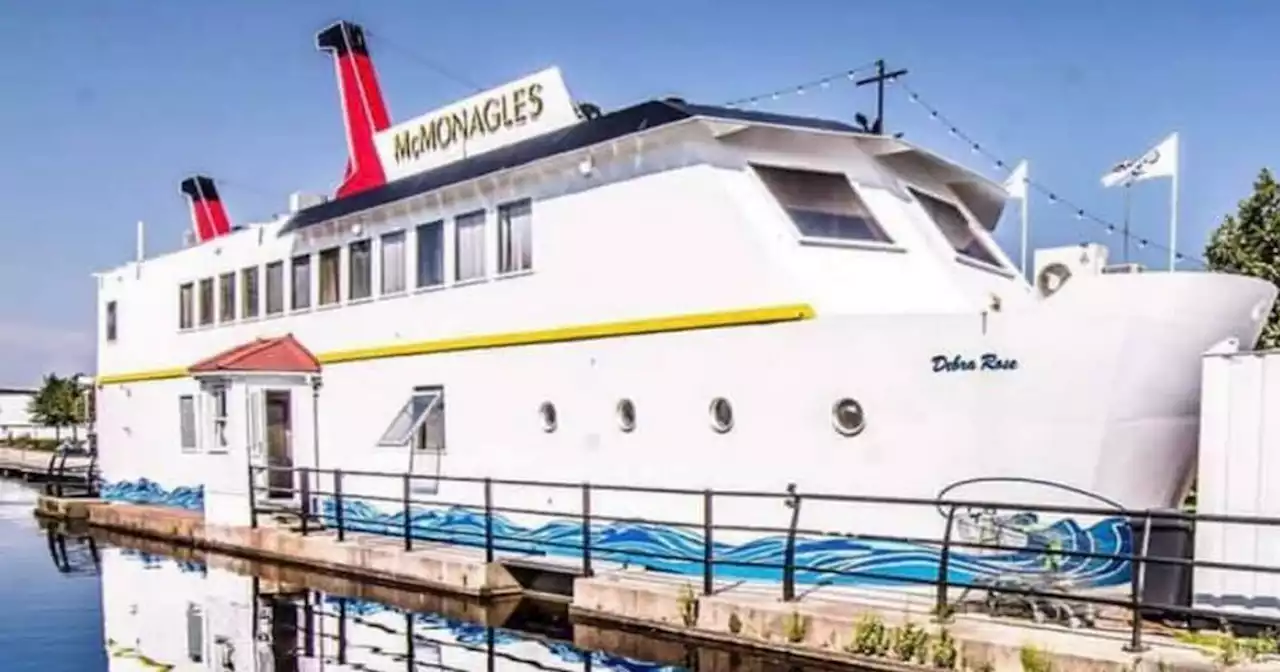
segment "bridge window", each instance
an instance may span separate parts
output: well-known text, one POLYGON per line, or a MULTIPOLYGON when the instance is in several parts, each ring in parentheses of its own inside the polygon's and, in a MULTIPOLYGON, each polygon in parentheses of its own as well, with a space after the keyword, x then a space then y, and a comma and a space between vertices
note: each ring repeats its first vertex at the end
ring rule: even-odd
POLYGON ((214 322, 215 307, 215 303, 214 282, 212 278, 207 278, 199 280, 199 322, 200 326, 205 326, 210 325, 214 322))
POLYGON ((258 317, 260 300, 259 293, 259 270, 257 266, 245 268, 241 271, 241 296, 242 304, 241 308, 242 316, 247 319, 258 317))
POLYGON ((236 298, 235 283, 236 277, 234 272, 222 274, 219 279, 219 322, 224 323, 234 321, 236 316, 236 298))
POLYGON ((304 310, 310 308, 311 302, 311 256, 306 254, 293 257, 291 262, 292 277, 291 310, 304 310))
POLYGON ((498 273, 513 273, 532 269, 532 240, 531 217, 532 209, 531 200, 526 198, 515 202, 500 205, 498 209, 498 273))
POLYGON ((194 325, 194 285, 191 283, 186 283, 179 286, 179 329, 191 329, 194 325))
POLYGON ((479 210, 456 217, 455 222, 456 247, 455 256, 456 280, 460 282, 484 277, 486 273, 486 252, 485 211, 479 210))
POLYGON ((117 338, 117 302, 113 300, 107 302, 105 306, 105 338, 107 342, 114 342, 117 338))
POLYGON ((397 231, 381 236, 380 243, 381 265, 381 278, 380 291, 383 295, 403 292, 406 288, 406 282, 405 231, 397 231))
POLYGON ((335 247, 319 252, 319 288, 318 305, 323 306, 337 303, 341 297, 340 284, 340 275, 341 269, 340 260, 341 248, 335 247))
POLYGON ((441 285, 444 281, 443 221, 435 221, 416 226, 417 252, 416 285, 420 288, 441 285))
POLYGON ((953 204, 911 188, 912 192, 941 231, 948 242, 959 255, 988 265, 1000 267, 1001 263, 981 239, 978 233, 965 215, 953 204))
POLYGON ((284 310, 284 261, 276 261, 267 264, 265 268, 266 301, 265 310, 267 315, 281 314, 284 310))
POLYGON ((754 165, 754 169, 774 197, 787 213, 803 239, 819 242, 826 241, 842 242, 848 241, 887 243, 892 242, 844 175, 832 173, 754 165))

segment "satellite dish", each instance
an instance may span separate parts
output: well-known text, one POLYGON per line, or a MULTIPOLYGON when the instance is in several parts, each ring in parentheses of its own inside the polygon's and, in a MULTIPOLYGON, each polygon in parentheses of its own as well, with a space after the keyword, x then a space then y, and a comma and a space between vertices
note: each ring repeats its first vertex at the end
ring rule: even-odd
POLYGON ((1063 285, 1070 279, 1072 272, 1066 265, 1060 262, 1055 262, 1047 265, 1038 273, 1036 280, 1036 286, 1041 295, 1045 297, 1050 296, 1060 290, 1063 285))

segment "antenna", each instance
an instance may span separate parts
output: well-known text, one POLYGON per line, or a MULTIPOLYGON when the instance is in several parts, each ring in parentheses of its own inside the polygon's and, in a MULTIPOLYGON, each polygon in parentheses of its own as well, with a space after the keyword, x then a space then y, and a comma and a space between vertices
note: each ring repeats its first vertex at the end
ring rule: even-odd
POLYGON ((876 64, 877 74, 873 76, 856 81, 854 86, 859 87, 873 83, 877 84, 877 114, 875 122, 869 127, 863 122, 864 130, 877 135, 883 134, 884 128, 884 110, 885 82, 893 80, 908 73, 908 69, 900 69, 890 72, 886 72, 886 64, 884 59, 877 59, 876 64))

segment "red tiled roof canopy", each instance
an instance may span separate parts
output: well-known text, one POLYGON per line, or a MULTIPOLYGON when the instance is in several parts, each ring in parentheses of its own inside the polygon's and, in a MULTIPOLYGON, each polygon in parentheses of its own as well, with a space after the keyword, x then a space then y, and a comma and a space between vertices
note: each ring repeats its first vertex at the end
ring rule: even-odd
POLYGON ((316 357, 291 334, 278 337, 258 339, 235 347, 189 366, 189 373, 244 372, 320 373, 320 364, 316 357))

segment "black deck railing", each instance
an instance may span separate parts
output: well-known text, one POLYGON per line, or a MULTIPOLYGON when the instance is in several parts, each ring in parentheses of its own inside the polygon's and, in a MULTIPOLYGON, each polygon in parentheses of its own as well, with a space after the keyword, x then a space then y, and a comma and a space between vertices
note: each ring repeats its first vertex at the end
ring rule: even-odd
POLYGON ((593 576, 596 558, 619 558, 632 563, 671 561, 701 566, 702 594, 715 593, 718 567, 777 569, 782 600, 795 600, 798 585, 833 583, 813 577, 860 577, 884 585, 917 586, 932 590, 935 616, 946 620, 970 590, 986 594, 988 604, 1011 600, 1038 615, 1048 609, 1076 624, 1083 610, 1086 620, 1101 607, 1115 607, 1131 615, 1131 651, 1145 650, 1140 629, 1144 618, 1201 625, 1228 622, 1248 628, 1275 628, 1280 619, 1191 607, 1190 572, 1196 568, 1280 575, 1278 566, 1202 561, 1191 558, 1191 537, 1197 524, 1253 525, 1280 532, 1280 518, 1197 514, 1179 511, 1037 505, 1017 503, 950 499, 906 498, 799 492, 793 484, 782 492, 735 490, 704 490, 515 479, 415 475, 373 471, 250 466, 248 473, 252 525, 263 515, 296 515, 301 535, 329 528, 342 543, 353 531, 398 536, 408 552, 420 541, 480 547, 489 563, 501 554, 549 555, 548 549, 578 557, 580 575, 593 576), (1131 549, 1111 551, 1019 545, 961 538, 956 529, 962 517, 977 511, 989 516, 1002 511, 1124 520, 1131 549), (833 532, 800 527, 805 502, 934 508, 945 517, 942 536, 934 538, 833 532), (869 570, 844 570, 825 563, 808 564, 797 561, 798 542, 825 539, 906 544, 936 551, 938 568, 932 577, 889 575, 869 570), (593 540, 593 525, 615 523, 652 525, 701 533, 701 552, 695 556, 629 548, 624 550, 593 540), (690 511, 699 511, 700 522, 603 515, 592 506, 603 492, 688 497, 690 511), (1016 570, 1006 580, 956 581, 950 570, 958 552, 1011 552, 1043 562, 1042 571, 1016 570), (536 542, 496 532, 494 522, 506 513, 576 521, 583 531, 578 543, 542 539, 536 542), (733 499, 772 500, 791 510, 787 527, 721 523, 715 518, 716 502, 733 499), (782 538, 781 562, 719 558, 716 539, 719 532, 746 532, 782 538), (495 505, 495 490, 530 488, 580 492, 581 506, 575 511, 495 505), (1073 559, 1124 563, 1128 569, 1128 586, 1070 586, 1070 575, 1054 569, 1073 559), (414 508, 445 509, 458 507, 481 515, 481 530, 452 529, 437 537, 428 526, 414 525, 414 508), (481 487, 480 503, 451 501, 444 497, 414 498, 413 484, 419 480, 442 484, 470 484, 481 487), (1147 598, 1147 578, 1153 569, 1163 569, 1188 586, 1181 603, 1147 598), (1178 556, 1152 554, 1150 546, 1157 525, 1180 524, 1188 530, 1184 553, 1178 556), (348 520, 347 506, 358 501, 378 509, 387 520, 348 520), (349 479, 378 482, 381 494, 355 493, 349 486, 349 479), (275 498, 264 498, 261 492, 274 490, 275 498), (321 480, 333 484, 329 490, 320 487, 321 480), (258 484, 259 475, 267 477, 268 485, 258 484), (799 572, 814 580, 801 582, 799 572), (327 497, 331 507, 317 505, 327 497))
POLYGON ((80 443, 67 441, 61 444, 51 453, 46 469, 44 489, 46 495, 61 498, 71 498, 75 497, 94 498, 99 496, 100 476, 98 471, 96 451, 82 447, 80 443), (87 462, 79 461, 68 463, 69 458, 87 458, 87 462))

